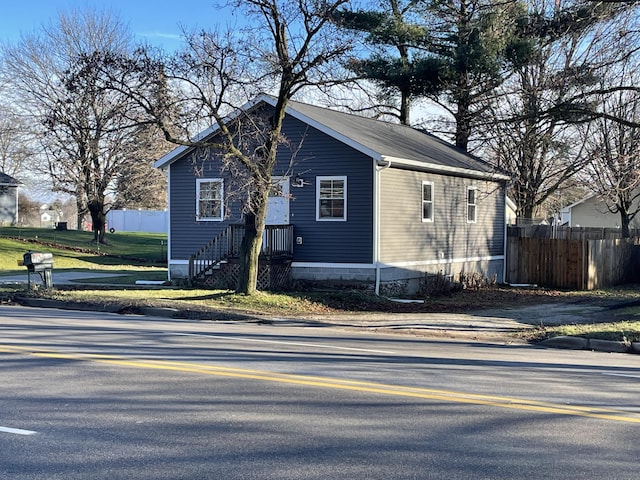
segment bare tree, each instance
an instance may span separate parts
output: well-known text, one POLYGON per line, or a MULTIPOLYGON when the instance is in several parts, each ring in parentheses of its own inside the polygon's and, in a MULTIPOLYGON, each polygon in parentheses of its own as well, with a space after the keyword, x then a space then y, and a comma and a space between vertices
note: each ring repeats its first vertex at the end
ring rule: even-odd
POLYGON ((14 177, 19 176, 28 166, 29 162, 35 153, 31 143, 31 137, 28 135, 29 127, 24 120, 14 113, 7 109, 0 108, 0 171, 6 174, 14 177))
POLYGON ((525 62, 517 68, 513 76, 499 90, 490 109, 492 121, 486 123, 486 135, 489 158, 493 158, 497 164, 511 174, 513 182, 510 192, 518 208, 518 216, 531 219, 557 189, 575 182, 574 175, 584 167, 583 140, 578 133, 577 126, 592 119, 584 114, 582 108, 597 108, 597 102, 578 101, 578 92, 599 90, 600 80, 619 76, 621 65, 629 60, 629 53, 634 51, 637 34, 631 34, 631 26, 635 20, 631 10, 619 5, 599 5, 590 10, 579 0, 564 3, 562 11, 559 3, 553 0, 535 0, 530 3, 529 19, 523 31, 530 31, 535 40, 525 62))
POLYGON ((640 210, 640 93, 621 90, 610 94, 603 100, 601 109, 609 113, 610 118, 599 118, 584 126, 583 133, 586 145, 585 154, 588 164, 582 175, 593 192, 602 199, 610 212, 620 216, 621 235, 624 239, 630 237, 630 223, 640 210), (611 118, 628 120, 624 124, 611 118))
POLYGON ((521 68, 517 75, 504 85, 505 89, 513 88, 509 94, 502 97, 487 112, 499 121, 487 123, 485 131, 487 136, 486 147, 489 152, 488 156, 502 169, 510 174, 512 181, 509 192, 518 209, 518 217, 532 219, 547 199, 561 186, 566 184, 583 165, 580 159, 580 144, 574 127, 558 118, 538 115, 553 95, 548 87, 548 83, 553 74, 549 69, 551 50, 547 50, 540 58, 540 62, 521 68))
POLYGON ((70 194, 76 198, 79 229, 82 216, 88 211, 91 215, 95 242, 104 242, 104 225, 109 205, 107 194, 120 169, 133 159, 143 156, 133 134, 141 127, 135 116, 136 105, 127 97, 102 88, 103 77, 100 70, 83 69, 87 58, 104 58, 105 54, 124 54, 132 48, 132 36, 120 19, 108 11, 91 11, 59 13, 57 21, 43 27, 39 33, 23 37, 14 45, 7 44, 2 48, 4 75, 11 80, 12 93, 20 102, 25 118, 30 117, 40 137, 54 191, 70 194))
POLYGON ((202 151, 215 151, 226 161, 227 169, 235 178, 242 196, 245 231, 241 252, 238 292, 253 294, 257 289, 258 260, 264 230, 268 195, 273 183, 272 178, 278 147, 287 142, 281 130, 289 100, 307 87, 320 86, 335 82, 330 66, 350 49, 350 44, 335 32, 331 19, 334 11, 347 4, 349 0, 294 2, 283 0, 233 0, 231 5, 243 12, 250 25, 246 28, 229 32, 209 31, 186 34, 186 48, 171 59, 156 59, 142 50, 134 59, 119 63, 126 74, 123 80, 114 79, 113 88, 129 92, 163 130, 167 139, 174 143, 198 148, 202 151), (268 111, 252 109, 242 112, 237 108, 260 92, 270 92, 275 99, 275 106, 268 111), (216 135, 203 138, 194 137, 195 130, 213 125, 216 135), (153 96, 140 97, 140 91, 153 92, 153 96), (167 86, 174 87, 169 94, 167 86))
POLYGON ((637 119, 631 119, 627 117, 616 117, 615 113, 607 110, 607 104, 602 102, 603 98, 618 92, 640 92, 636 78, 629 76, 629 65, 640 65, 640 2, 636 0, 610 2, 586 2, 601 15, 595 27, 585 30, 582 45, 576 45, 576 55, 579 48, 584 49, 583 57, 589 61, 574 65, 573 73, 579 78, 591 78, 597 80, 592 82, 572 83, 573 89, 569 91, 563 99, 541 114, 588 121, 594 119, 602 118, 633 127, 640 126, 637 119))

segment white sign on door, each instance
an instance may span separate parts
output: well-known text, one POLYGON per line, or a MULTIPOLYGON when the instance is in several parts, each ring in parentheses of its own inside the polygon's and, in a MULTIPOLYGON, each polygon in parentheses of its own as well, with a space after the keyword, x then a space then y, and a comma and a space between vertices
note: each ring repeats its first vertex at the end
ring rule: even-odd
POLYGON ((289 198, 290 196, 289 181, 288 177, 282 177, 280 178, 274 178, 274 184, 269 195, 267 206, 266 225, 289 225, 289 198))

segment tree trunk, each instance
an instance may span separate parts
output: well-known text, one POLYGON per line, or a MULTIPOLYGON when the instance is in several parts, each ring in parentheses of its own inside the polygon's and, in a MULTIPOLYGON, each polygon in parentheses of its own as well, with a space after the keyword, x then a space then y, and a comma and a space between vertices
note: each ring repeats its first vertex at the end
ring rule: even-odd
POLYGON ((262 240, 264 229, 264 215, 257 215, 253 213, 247 213, 245 216, 245 223, 244 236, 240 246, 239 261, 240 271, 236 293, 242 293, 248 295, 254 294, 258 291, 257 284, 259 265, 259 260, 262 244, 262 240))
POLYGON ((401 91, 400 119, 400 123, 403 125, 409 125, 410 121, 410 93, 403 91, 401 91))
POLYGON ((81 231, 83 229, 83 225, 84 217, 86 213, 86 206, 84 200, 80 197, 76 197, 77 221, 77 230, 81 231))
POLYGON ((468 149, 469 140, 471 135, 471 102, 467 94, 461 94, 458 100, 457 107, 457 112, 454 116, 456 121, 455 146, 466 152, 468 149))
POLYGON ((621 225, 621 237, 624 238, 630 238, 630 222, 629 215, 627 211, 621 209, 620 211, 621 225))
POLYGON ((99 243, 104 244, 105 242, 105 230, 106 216, 104 212, 103 205, 99 202, 93 201, 88 203, 88 208, 91 216, 92 222, 92 230, 94 233, 94 237, 93 242, 97 244, 99 243))

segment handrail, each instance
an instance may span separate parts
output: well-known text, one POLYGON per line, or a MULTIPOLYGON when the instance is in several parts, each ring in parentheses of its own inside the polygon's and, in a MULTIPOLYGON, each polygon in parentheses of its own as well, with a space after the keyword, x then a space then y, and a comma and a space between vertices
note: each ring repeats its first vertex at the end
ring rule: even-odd
MULTIPOLYGON (((234 257, 239 255, 241 243, 244 236, 244 224, 235 224, 228 227, 189 257, 189 279, 193 280, 205 274, 230 257, 234 257)), ((278 256, 293 256, 293 225, 267 225, 264 232, 261 252, 261 256, 270 258, 278 256)))
POLYGON ((231 232, 231 227, 228 227, 189 257, 189 278, 194 279, 204 274, 216 266, 224 259, 228 257, 230 253, 230 244, 229 239, 231 232))

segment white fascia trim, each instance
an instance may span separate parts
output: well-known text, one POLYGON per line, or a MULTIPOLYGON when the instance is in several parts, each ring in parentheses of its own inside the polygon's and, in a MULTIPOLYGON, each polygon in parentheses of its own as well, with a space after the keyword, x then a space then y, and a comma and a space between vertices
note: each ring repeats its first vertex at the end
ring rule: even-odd
MULTIPOLYGON (((171 264, 171 258, 170 258, 172 250, 171 249, 172 244, 171 231, 171 209, 171 182, 170 167, 169 165, 167 175, 167 193, 168 191, 167 200, 167 261, 167 265, 171 264)), ((168 270, 168 280, 171 281, 171 276, 170 269, 166 269, 168 270)))
POLYGON ((506 181, 511 178, 506 175, 488 172, 484 172, 463 168, 447 166, 408 159, 387 156, 383 156, 381 160, 391 162, 392 167, 401 166, 408 167, 414 170, 421 170, 435 173, 450 174, 454 174, 462 176, 497 181, 506 181))
MULTIPOLYGON (((162 157, 153 164, 154 167, 160 169, 164 168, 172 163, 181 157, 194 147, 185 145, 181 145, 179 146, 162 157)), ((192 141, 197 142, 207 137, 219 129, 219 125, 214 127, 211 127, 196 135, 192 141)))
POLYGON ((308 125, 352 148, 372 158, 376 161, 382 160, 383 156, 379 152, 375 151, 344 135, 339 133, 323 124, 318 122, 294 109, 295 108, 287 105, 286 113, 308 125))
POLYGON ((420 261, 396 262, 391 262, 380 264, 380 268, 408 267, 413 266, 436 265, 440 265, 458 263, 485 261, 490 261, 505 260, 505 255, 499 255, 497 256, 487 256, 469 257, 453 258, 439 259, 420 261))
POLYGON ((570 212, 572 208, 577 206, 597 196, 597 195, 592 193, 581 199, 561 209, 564 211, 570 212))
MULTIPOLYGON (((234 110, 223 119, 225 123, 232 121, 243 113, 249 110, 259 103, 263 101, 273 106, 275 103, 273 98, 265 94, 261 94, 252 100, 246 103, 242 106, 234 110)), ((193 148, 193 146, 182 145, 167 153, 153 164, 154 167, 161 169, 172 163, 193 148)), ((197 134, 191 142, 198 142, 220 130, 220 125, 214 125, 197 134)))

